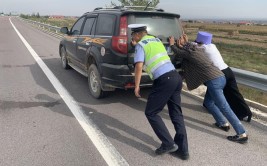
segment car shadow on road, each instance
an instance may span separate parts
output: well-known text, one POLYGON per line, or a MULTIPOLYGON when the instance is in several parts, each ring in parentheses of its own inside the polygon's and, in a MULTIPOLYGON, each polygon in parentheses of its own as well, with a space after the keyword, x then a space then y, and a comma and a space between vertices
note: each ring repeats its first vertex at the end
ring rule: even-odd
MULTIPOLYGON (((195 116, 196 118, 190 116, 186 116, 184 112, 183 114, 186 126, 199 131, 207 133, 207 134, 215 136, 221 138, 225 138, 225 135, 219 133, 212 131, 216 128, 213 124, 197 119, 198 115, 195 116), (200 125, 205 126, 207 126, 206 127, 200 127, 202 126, 200 125), (207 129, 207 127, 209 127, 212 129, 207 129)), ((133 92, 129 91, 117 90, 117 94, 112 94, 117 97, 116 98, 112 98, 112 96, 108 97, 110 98, 105 100, 110 100, 110 102, 116 102, 113 100, 116 100, 118 96, 121 100, 122 99, 128 98, 128 100, 123 100, 119 101, 126 105, 131 107, 135 110, 136 110, 143 112, 143 114, 146 106, 146 101, 142 100, 139 100, 135 97, 133 92)), ((184 103, 183 100, 181 104, 183 113, 185 109, 193 110, 196 114, 203 113, 208 115, 206 116, 210 116, 212 117, 201 105, 184 103)), ((167 108, 165 107, 161 113, 160 114, 160 115, 163 119, 170 120, 170 119, 167 108)), ((150 91, 150 87, 145 89, 141 89, 142 97, 143 98, 147 98, 148 95, 150 91)))
MULTIPOLYGON (((154 156, 154 152, 151 149, 151 147, 147 146, 140 142, 134 139, 130 139, 120 134, 119 131, 123 131, 136 138, 146 143, 155 147, 157 147, 161 144, 152 139, 152 137, 144 133, 137 129, 135 129, 108 115, 95 111, 95 116, 93 119, 96 124, 100 127, 104 134, 108 136, 130 145, 137 149, 147 153, 154 156), (149 142, 153 141, 153 143, 149 142), (113 127, 106 127, 111 126, 113 127), (101 119, 101 121, 98 120, 101 119)), ((132 91, 118 90, 108 97, 102 100, 102 104, 115 103, 121 103, 130 107, 135 111, 139 111, 143 113, 145 117, 144 110, 146 105, 146 101, 139 100, 135 97, 132 91)), ((185 122, 186 126, 195 130, 220 138, 225 139, 225 135, 212 131, 216 128, 213 125, 195 118, 184 115, 185 122), (206 129, 209 128, 211 129, 206 129)), ((170 118, 167 110, 165 108, 160 114, 162 118, 166 120, 170 120, 170 118)), ((202 106, 195 105, 185 104, 185 106, 189 106, 189 109, 198 109, 203 110, 198 112, 204 112, 202 106)), ((142 97, 146 97, 150 90, 148 89, 142 89, 144 96, 142 97)), ((184 108, 183 104, 182 105, 184 108)), ((93 115, 88 115, 91 116, 93 115)))
POLYGON ((156 156, 154 152, 154 147, 159 147, 160 143, 156 141, 149 135, 122 122, 112 117, 98 111, 94 110, 90 108, 84 108, 83 106, 84 111, 85 109, 88 116, 89 116, 102 132, 108 137, 127 145, 132 147, 138 150, 148 154, 153 157, 155 157, 156 156))

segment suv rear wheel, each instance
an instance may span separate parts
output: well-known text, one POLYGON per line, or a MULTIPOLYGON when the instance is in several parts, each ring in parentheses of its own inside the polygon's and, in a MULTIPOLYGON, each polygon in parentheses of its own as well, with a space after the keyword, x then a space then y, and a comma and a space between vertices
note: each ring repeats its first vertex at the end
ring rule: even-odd
POLYGON ((68 65, 68 61, 66 56, 66 52, 64 48, 65 47, 61 47, 61 63, 63 68, 65 69, 69 69, 71 67, 68 65))
POLYGON ((91 64, 88 70, 88 83, 90 92, 92 96, 98 99, 104 97, 107 92, 103 91, 101 88, 101 82, 100 75, 95 64, 91 64))

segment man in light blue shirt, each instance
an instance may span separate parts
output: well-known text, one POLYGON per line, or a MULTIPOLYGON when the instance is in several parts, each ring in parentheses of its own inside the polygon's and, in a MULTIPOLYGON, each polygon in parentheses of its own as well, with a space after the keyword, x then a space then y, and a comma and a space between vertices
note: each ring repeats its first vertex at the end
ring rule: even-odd
POLYGON ((132 44, 135 45, 135 54, 134 58, 135 66, 135 93, 136 97, 140 97, 140 84, 143 67, 145 66, 145 70, 150 76, 153 80, 153 84, 151 92, 148 97, 145 114, 149 122, 155 133, 162 142, 161 146, 155 150, 155 153, 159 155, 166 153, 175 152, 180 159, 186 160, 189 158, 188 147, 187 135, 184 123, 184 121, 180 104, 181 104, 181 96, 180 96, 182 85, 182 80, 180 75, 176 72, 174 67, 170 60, 170 59, 164 46, 160 40, 154 37, 147 34, 146 25, 132 24, 128 26, 132 31, 132 37, 133 41, 132 44), (161 117, 158 115, 163 109, 166 104, 168 105, 169 113, 171 119, 173 124, 176 131, 175 137, 173 139, 165 125, 161 117))
MULTIPOLYGON (((164 74, 172 70, 175 70, 175 68, 171 62, 167 62, 169 63, 164 64, 157 69, 155 71, 153 74, 153 79, 156 79, 163 74, 164 74)), ((135 50, 134 63, 140 62, 144 62, 145 60, 145 55, 143 47, 139 44, 137 43, 135 46, 135 50)))

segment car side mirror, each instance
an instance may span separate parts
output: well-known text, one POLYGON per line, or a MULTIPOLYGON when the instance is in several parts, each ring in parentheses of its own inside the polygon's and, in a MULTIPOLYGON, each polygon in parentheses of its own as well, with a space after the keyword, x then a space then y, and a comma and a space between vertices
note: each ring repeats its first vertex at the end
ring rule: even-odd
POLYGON ((66 27, 62 27, 60 30, 60 32, 64 34, 68 34, 69 32, 68 28, 66 27))

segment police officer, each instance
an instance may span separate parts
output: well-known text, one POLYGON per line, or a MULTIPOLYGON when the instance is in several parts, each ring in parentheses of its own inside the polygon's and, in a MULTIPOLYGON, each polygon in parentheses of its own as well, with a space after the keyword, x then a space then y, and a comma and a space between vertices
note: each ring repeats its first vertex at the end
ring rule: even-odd
POLYGON ((128 26, 132 31, 132 44, 135 45, 135 54, 134 58, 135 64, 135 92, 136 97, 140 97, 140 84, 142 69, 144 69, 148 74, 153 81, 153 84, 151 92, 148 97, 145 114, 149 122, 155 133, 162 142, 161 146, 154 152, 159 155, 161 154, 173 152, 179 157, 184 160, 189 159, 188 146, 187 135, 181 108, 181 96, 180 96, 182 85, 182 80, 179 74, 176 72, 174 67, 170 60, 170 59, 164 46, 160 39, 154 37, 147 34, 146 25, 142 24, 131 24, 128 26), (162 119, 157 113, 161 112, 166 104, 168 105, 169 115, 176 131, 174 139, 171 136, 162 119))

